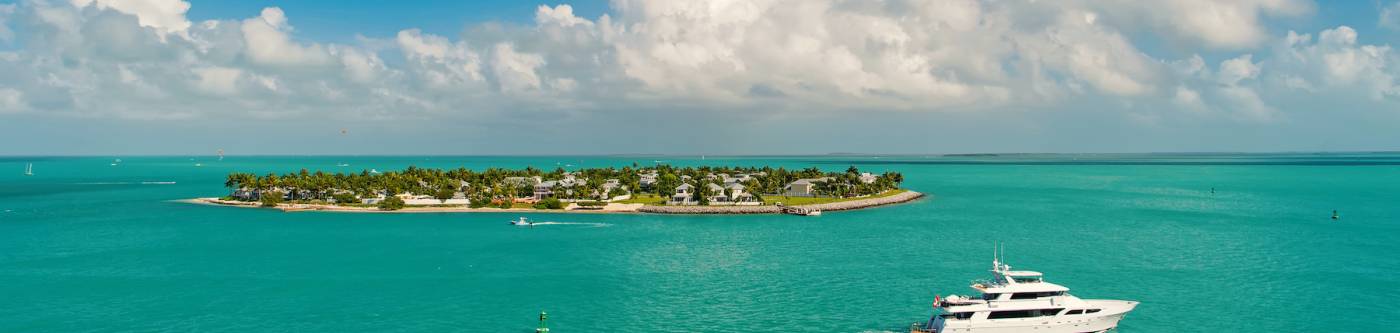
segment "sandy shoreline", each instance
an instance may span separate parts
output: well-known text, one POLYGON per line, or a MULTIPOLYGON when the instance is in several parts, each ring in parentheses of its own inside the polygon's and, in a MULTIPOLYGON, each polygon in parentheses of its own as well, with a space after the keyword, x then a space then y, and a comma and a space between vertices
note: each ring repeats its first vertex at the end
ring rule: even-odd
MULTIPOLYGON (((394 211, 385 211, 372 207, 351 207, 322 204, 280 204, 274 208, 286 212, 309 211, 367 213, 501 213, 510 212, 533 213, 585 213, 632 214, 639 213, 662 214, 781 214, 781 208, 774 206, 649 206, 638 204, 609 203, 601 209, 580 209, 575 205, 571 204, 563 210, 544 210, 529 208, 513 208, 507 209, 495 208, 443 207, 408 207, 394 211)), ((810 210, 836 211, 868 208, 907 202, 923 197, 922 192, 906 191, 895 195, 830 203, 794 206, 810 210)), ((217 198, 197 198, 178 201, 187 203, 250 208, 266 208, 255 202, 228 201, 217 198)))

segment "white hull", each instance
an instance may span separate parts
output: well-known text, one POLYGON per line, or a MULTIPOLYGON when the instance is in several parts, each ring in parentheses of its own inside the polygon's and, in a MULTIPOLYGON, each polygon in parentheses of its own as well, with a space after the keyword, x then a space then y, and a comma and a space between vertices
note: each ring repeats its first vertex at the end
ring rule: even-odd
POLYGON ((944 321, 945 326, 936 330, 913 330, 914 332, 963 333, 1006 333, 1029 332, 1052 333, 1071 333, 1104 332, 1114 329, 1127 313, 1135 308, 1138 302, 1110 300, 1085 300, 1090 304, 1103 308, 1103 312, 1093 314, 1071 315, 1063 315, 1044 317, 986 320, 974 321, 944 321))
POLYGON ((1124 314, 1120 314, 1087 318, 1043 318, 1005 319, 998 323, 992 324, 985 323, 971 327, 963 327, 949 326, 937 332, 941 333, 962 332, 971 333, 1011 333, 1028 332, 1061 333, 1105 332, 1117 327, 1119 321, 1123 318, 1124 314))

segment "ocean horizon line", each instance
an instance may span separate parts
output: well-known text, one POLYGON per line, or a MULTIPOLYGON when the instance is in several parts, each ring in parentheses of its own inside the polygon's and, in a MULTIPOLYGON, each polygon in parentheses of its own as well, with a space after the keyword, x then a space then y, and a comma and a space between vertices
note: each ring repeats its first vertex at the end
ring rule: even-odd
MULTIPOLYGON (((1400 150, 1335 150, 1333 151, 1167 151, 1145 152, 984 152, 962 153, 879 153, 845 152, 798 154, 696 154, 692 153, 678 154, 649 153, 627 154, 552 154, 548 153, 534 154, 353 154, 223 154, 224 157, 680 157, 684 158, 735 157, 747 158, 754 157, 984 157, 1015 156, 1057 156, 1102 155, 1106 156, 1123 155, 1158 155, 1162 156, 1183 155, 1272 155, 1295 154, 1333 155, 1346 154, 1400 154, 1400 150)), ((60 154, 46 155, 0 154, 0 158, 17 158, 32 157, 36 158, 123 157, 216 157, 219 154, 60 154)))

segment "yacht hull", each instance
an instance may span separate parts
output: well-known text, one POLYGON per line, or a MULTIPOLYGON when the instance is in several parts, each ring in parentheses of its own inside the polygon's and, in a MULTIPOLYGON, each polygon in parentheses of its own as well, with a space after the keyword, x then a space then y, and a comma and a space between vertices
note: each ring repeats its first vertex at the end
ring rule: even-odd
POLYGON ((1061 315, 1049 317, 1006 319, 972 322, 945 321, 942 326, 935 329, 912 328, 910 333, 1006 333, 1027 332, 1050 333, 1073 333, 1106 332, 1115 329, 1126 314, 1135 308, 1138 302, 1128 301, 1102 300, 1086 300, 1091 304, 1103 307, 1105 311, 1091 315, 1061 315))

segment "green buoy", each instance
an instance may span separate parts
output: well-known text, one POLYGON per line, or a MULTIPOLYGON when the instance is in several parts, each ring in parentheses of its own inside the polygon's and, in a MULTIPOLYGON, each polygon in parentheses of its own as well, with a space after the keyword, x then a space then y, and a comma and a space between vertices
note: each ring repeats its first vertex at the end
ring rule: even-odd
POLYGON ((539 316, 540 321, 539 326, 536 330, 536 333, 545 333, 549 332, 549 328, 547 326, 547 312, 542 311, 539 316))

